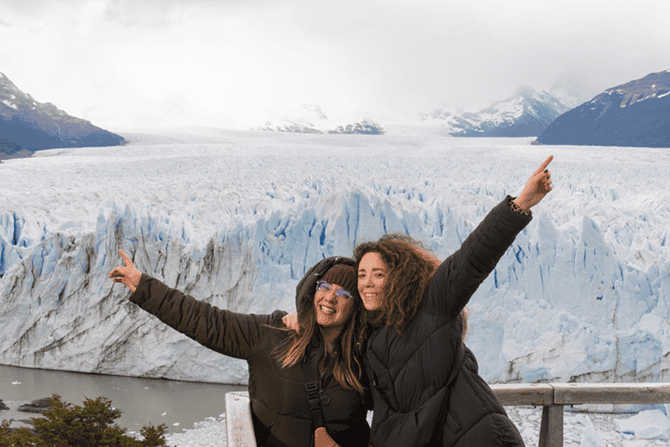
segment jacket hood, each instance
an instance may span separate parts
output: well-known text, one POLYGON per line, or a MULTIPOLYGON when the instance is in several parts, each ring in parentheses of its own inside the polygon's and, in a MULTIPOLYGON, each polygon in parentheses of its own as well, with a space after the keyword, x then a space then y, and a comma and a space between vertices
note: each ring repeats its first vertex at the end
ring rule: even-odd
MULTIPOLYGON (((350 265, 356 268, 357 264, 353 259, 347 257, 335 256, 323 259, 310 268, 298 284, 296 288, 296 309, 299 316, 304 312, 306 306, 312 306, 313 304, 317 281, 332 267, 337 264, 343 264, 350 265)), ((358 294, 356 290, 349 291, 358 299, 358 294)))

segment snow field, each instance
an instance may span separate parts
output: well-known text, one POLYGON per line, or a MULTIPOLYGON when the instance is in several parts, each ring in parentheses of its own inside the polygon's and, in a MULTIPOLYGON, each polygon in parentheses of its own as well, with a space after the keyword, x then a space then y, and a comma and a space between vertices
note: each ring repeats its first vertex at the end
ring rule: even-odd
MULTIPOLYGON (((574 413, 566 411, 564 415, 564 447, 666 447, 670 437, 670 432, 667 428, 670 422, 663 414, 656 414, 652 411, 647 411, 634 415, 621 415, 602 413, 574 413)), ((227 447, 226 436, 225 415, 220 415, 218 419, 213 417, 197 424, 191 429, 186 429, 181 433, 170 434, 166 437, 170 446, 175 447, 227 447)), ((527 447, 538 446, 542 410, 541 407, 504 407, 519 430, 527 447)))

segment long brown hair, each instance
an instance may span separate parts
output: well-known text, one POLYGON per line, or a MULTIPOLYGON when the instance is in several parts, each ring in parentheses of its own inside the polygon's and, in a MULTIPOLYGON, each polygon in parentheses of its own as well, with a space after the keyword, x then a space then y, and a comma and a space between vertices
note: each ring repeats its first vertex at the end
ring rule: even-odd
MULTIPOLYGON (((363 369, 361 361, 366 333, 366 326, 362 313, 362 303, 357 290, 350 292, 354 301, 354 309, 342 332, 336 341, 335 352, 330 353, 334 358, 332 372, 334 377, 343 388, 356 391, 363 395, 364 388, 361 382, 363 369)), ((309 346, 315 341, 323 340, 320 328, 316 321, 316 312, 314 306, 314 293, 317 287, 315 282, 311 297, 310 305, 303 305, 298 311, 299 333, 289 329, 284 330, 290 334, 286 341, 276 351, 279 362, 283 368, 295 365, 305 357, 309 346)), ((328 347, 324 346, 324 352, 319 367, 322 373, 326 367, 325 361, 328 354, 328 347)))
MULTIPOLYGON (((402 333, 406 326, 415 315, 423 299, 431 279, 440 264, 440 260, 435 256, 419 241, 407 235, 399 233, 383 235, 378 241, 360 243, 354 250, 354 258, 358 264, 366 253, 379 253, 388 270, 383 292, 384 299, 379 310, 366 313, 369 320, 373 325, 383 324, 388 327, 393 327, 398 333, 402 333)), ((463 329, 462 337, 464 340, 467 330, 467 313, 464 309, 458 317, 462 319, 463 329)))

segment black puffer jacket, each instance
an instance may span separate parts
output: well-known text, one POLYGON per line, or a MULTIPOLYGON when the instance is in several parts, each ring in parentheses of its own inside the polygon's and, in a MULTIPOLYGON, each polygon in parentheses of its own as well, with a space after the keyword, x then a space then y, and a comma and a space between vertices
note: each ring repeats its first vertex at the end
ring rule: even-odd
POLYGON ((523 442, 516 428, 509 419, 490 388, 478 374, 477 363, 471 351, 465 348, 461 338, 462 324, 459 314, 478 287, 493 269, 519 232, 529 223, 531 218, 511 210, 508 197, 495 207, 464 242, 461 247, 441 264, 431 281, 425 296, 416 315, 401 335, 393 328, 377 328, 368 340, 366 366, 370 380, 375 380, 372 389, 374 408, 371 443, 376 447, 401 447, 435 445, 434 433, 443 403, 449 392, 446 384, 455 365, 463 364, 453 384, 443 432, 443 446, 476 447, 499 446, 522 446, 523 442))
MULTIPOLYGON (((287 338, 287 332, 276 329, 285 327, 281 319, 287 312, 276 311, 269 315, 240 314, 220 309, 185 295, 146 275, 142 275, 141 282, 129 299, 168 325, 214 351, 229 356, 246 360, 249 366, 249 391, 256 438, 259 446, 279 446, 310 447, 313 432, 311 414, 304 385, 306 381, 300 364, 283 369, 276 360, 275 351, 287 338)), ((367 410, 363 398, 355 390, 345 390, 331 374, 323 377, 321 385, 330 402, 322 406, 325 426, 333 439, 342 446, 364 447, 368 445, 370 427, 366 420, 367 410)), ((356 264, 350 258, 326 258, 312 268, 301 281, 297 288, 296 305, 299 310, 302 306, 313 305, 316 279, 336 263, 356 264)), ((318 357, 323 351, 323 341, 317 340, 311 347, 308 361, 315 366, 318 357)))

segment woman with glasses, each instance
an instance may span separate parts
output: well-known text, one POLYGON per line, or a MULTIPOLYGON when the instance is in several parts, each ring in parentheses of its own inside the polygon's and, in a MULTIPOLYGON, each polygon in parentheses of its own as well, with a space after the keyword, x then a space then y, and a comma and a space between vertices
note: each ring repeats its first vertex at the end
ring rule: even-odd
POLYGON ((278 310, 268 315, 242 314, 220 309, 186 295, 139 271, 123 251, 118 250, 125 264, 111 271, 110 278, 127 286, 131 292, 130 300, 168 325, 205 346, 224 355, 246 360, 249 367, 249 389, 252 416, 257 446, 303 447, 368 446, 370 428, 366 420, 367 412, 365 394, 366 385, 361 359, 364 348, 365 327, 361 320, 362 304, 357 292, 357 275, 354 260, 342 257, 326 258, 311 268, 297 286, 296 303, 299 331, 287 329, 282 321, 287 312, 278 310), (314 386, 307 391, 306 383, 314 386))

